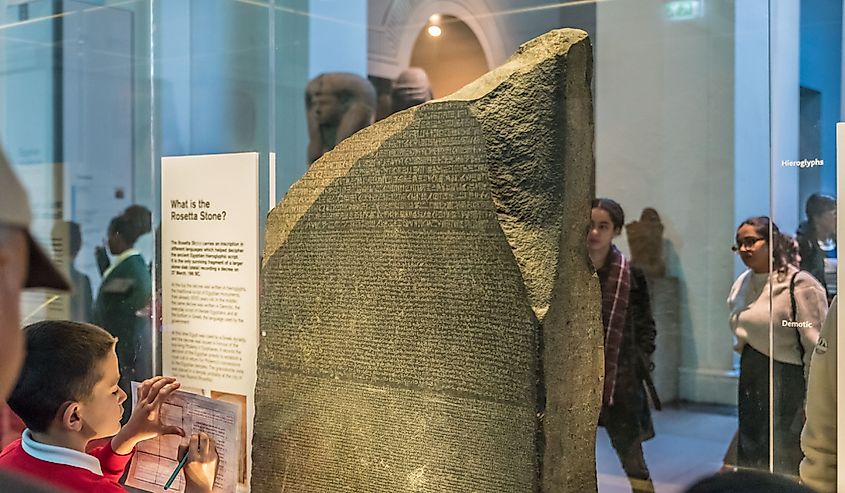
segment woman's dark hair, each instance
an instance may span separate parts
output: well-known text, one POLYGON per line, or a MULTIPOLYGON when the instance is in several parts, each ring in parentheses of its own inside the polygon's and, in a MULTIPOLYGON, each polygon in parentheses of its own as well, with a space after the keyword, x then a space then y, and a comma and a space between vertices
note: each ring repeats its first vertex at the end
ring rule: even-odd
POLYGON ((815 217, 828 211, 836 209, 836 199, 828 195, 817 193, 813 193, 807 200, 805 207, 805 211, 809 222, 813 223, 815 217))
POLYGON ((122 214, 112 219, 109 226, 109 231, 118 234, 125 242, 127 246, 132 247, 140 236, 151 231, 151 212, 146 207, 138 205, 132 205, 125 210, 122 214))
POLYGON ((773 258, 772 261, 775 270, 782 273, 785 272, 789 265, 798 266, 799 261, 798 254, 798 247, 794 238, 781 232, 775 223, 771 222, 770 218, 766 216, 757 216, 748 219, 742 222, 737 229, 737 232, 743 225, 748 225, 752 226, 757 234, 768 242, 771 233, 771 237, 770 252, 773 258))
POLYGON ((591 207, 594 208, 600 208, 608 213, 614 226, 614 230, 621 230, 625 223, 625 217, 624 212, 620 204, 612 199, 606 198, 598 198, 593 199, 591 207))

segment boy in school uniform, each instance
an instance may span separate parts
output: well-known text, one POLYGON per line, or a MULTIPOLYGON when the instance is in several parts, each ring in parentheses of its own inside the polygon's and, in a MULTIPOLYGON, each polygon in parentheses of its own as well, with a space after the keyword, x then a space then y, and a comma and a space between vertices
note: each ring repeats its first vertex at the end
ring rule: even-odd
MULTIPOLYGON (((27 425, 22 437, 0 452, 0 468, 35 477, 61 487, 68 491, 89 492, 126 492, 118 482, 130 461, 136 445, 144 440, 167 434, 185 435, 181 428, 163 425, 160 420, 160 406, 180 385, 171 377, 157 377, 144 381, 138 388, 138 402, 127 424, 121 429, 122 404, 128 395, 117 385, 120 377, 115 349, 116 339, 103 329, 90 324, 65 321, 43 321, 25 327, 26 355, 20 377, 8 400, 10 406, 27 425), (90 441, 113 437, 103 445, 88 450, 90 441)), ((202 433, 192 436, 187 450, 188 460, 183 469, 186 481, 185 493, 208 493, 212 491, 218 458, 212 439, 202 433)))

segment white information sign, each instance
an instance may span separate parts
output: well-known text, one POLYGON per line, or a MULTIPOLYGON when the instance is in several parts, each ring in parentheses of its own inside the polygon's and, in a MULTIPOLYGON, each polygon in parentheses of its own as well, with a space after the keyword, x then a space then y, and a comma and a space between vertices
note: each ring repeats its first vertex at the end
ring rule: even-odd
POLYGON ((258 336, 259 231, 259 157, 257 153, 168 157, 162 159, 162 356, 163 374, 176 377, 184 389, 239 405, 242 411, 239 462, 239 488, 245 492, 249 476, 258 336))

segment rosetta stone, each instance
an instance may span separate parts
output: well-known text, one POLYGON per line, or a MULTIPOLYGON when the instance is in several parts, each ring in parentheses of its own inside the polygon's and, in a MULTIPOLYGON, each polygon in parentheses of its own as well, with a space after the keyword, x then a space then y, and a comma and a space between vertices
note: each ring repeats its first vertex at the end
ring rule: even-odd
POLYGON ((525 43, 508 61, 450 96, 401 111, 352 135, 316 161, 268 216, 262 270, 259 348, 251 487, 253 492, 418 492, 551 493, 596 491, 595 438, 603 377, 599 287, 587 257, 586 242, 594 184, 591 44, 585 32, 562 28, 525 43))

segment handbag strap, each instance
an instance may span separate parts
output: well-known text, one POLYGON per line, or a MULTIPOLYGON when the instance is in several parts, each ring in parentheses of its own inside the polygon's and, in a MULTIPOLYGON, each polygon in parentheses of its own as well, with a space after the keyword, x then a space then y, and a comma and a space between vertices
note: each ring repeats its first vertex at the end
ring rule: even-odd
POLYGON ((790 281, 789 287, 790 305, 791 303, 790 320, 792 322, 797 322, 797 305, 795 297, 795 287, 797 275, 801 272, 797 271, 792 277, 790 281))
MULTIPOLYGON (((789 292, 791 309, 790 314, 790 322, 797 322, 797 304, 795 296, 795 288, 797 275, 802 271, 798 270, 791 278, 789 286, 789 292)), ((798 340, 798 346, 800 354, 800 358, 803 366, 805 351, 801 339, 800 331, 796 328, 795 333, 798 340)))

